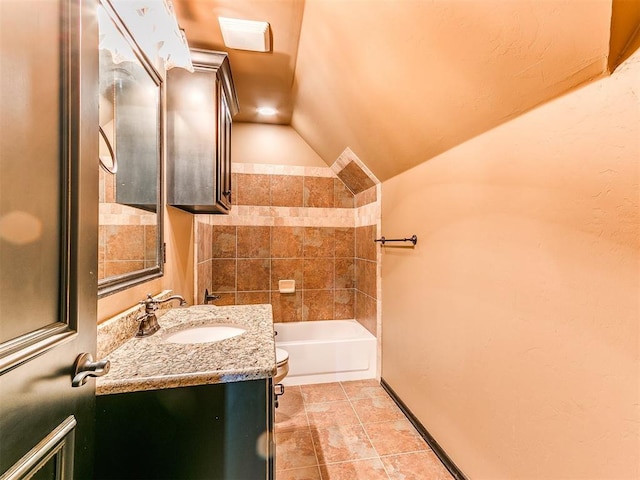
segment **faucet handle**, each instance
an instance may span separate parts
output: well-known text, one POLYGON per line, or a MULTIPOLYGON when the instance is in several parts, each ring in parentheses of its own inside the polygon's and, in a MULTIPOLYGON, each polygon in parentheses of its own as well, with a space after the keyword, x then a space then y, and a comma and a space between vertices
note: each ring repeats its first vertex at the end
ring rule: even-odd
POLYGON ((157 302, 152 296, 149 292, 144 300, 138 302, 139 304, 144 305, 157 302))
POLYGON ((209 293, 208 289, 205 289, 204 299, 204 303, 208 305, 210 301, 213 301, 221 298, 220 295, 212 294, 209 293))
POLYGON ((147 294, 147 298, 146 299, 139 302, 137 303, 140 305, 144 305, 145 307, 145 313, 152 313, 158 309, 158 307, 159 301, 153 298, 151 294, 147 294))

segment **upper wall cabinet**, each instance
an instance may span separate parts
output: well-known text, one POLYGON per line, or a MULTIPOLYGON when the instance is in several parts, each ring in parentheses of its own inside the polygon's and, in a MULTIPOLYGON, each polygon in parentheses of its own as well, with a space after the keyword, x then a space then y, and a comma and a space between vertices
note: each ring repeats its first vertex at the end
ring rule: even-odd
POLYGON ((238 102, 226 53, 192 49, 191 54, 195 71, 191 73, 178 69, 168 72, 167 87, 167 203, 193 213, 229 213, 231 206, 231 131, 232 117, 238 110, 238 102))

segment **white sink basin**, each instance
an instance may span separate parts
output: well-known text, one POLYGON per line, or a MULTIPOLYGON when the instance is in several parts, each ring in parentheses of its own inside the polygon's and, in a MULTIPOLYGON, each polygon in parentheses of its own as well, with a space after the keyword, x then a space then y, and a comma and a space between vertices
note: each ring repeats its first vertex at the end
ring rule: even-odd
POLYGON ((165 336, 165 341, 170 343, 187 344, 215 342, 235 337, 247 332, 245 328, 231 324, 216 324, 214 325, 204 325, 185 328, 165 336))

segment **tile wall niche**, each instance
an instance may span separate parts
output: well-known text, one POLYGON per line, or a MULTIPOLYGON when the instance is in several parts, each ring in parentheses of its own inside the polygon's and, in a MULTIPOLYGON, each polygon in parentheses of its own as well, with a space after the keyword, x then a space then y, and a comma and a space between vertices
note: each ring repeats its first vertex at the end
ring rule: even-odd
POLYGON ((298 167, 274 165, 233 163, 231 215, 195 215, 195 247, 196 263, 195 281, 196 303, 204 303, 204 289, 221 297, 211 303, 220 305, 262 303, 272 303, 275 322, 285 322, 342 319, 356 319, 375 335, 377 331, 379 274, 375 240, 379 226, 379 183, 355 195, 330 167, 298 167), (295 279, 296 293, 279 293, 278 280, 295 279))

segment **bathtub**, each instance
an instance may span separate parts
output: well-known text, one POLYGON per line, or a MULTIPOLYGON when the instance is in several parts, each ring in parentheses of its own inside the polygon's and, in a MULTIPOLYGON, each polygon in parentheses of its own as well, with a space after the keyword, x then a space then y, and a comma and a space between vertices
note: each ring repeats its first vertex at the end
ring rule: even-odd
POLYGON ((367 379, 376 377, 376 338, 355 320, 325 320, 319 321, 274 323, 276 346, 285 349, 289 354, 289 373, 282 382, 285 386, 338 381, 367 379))

